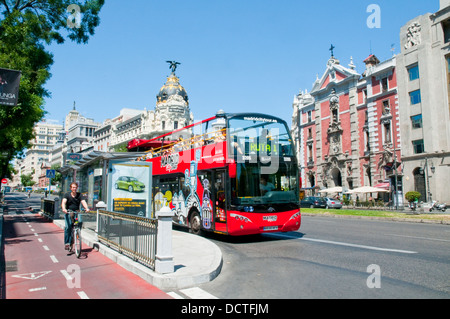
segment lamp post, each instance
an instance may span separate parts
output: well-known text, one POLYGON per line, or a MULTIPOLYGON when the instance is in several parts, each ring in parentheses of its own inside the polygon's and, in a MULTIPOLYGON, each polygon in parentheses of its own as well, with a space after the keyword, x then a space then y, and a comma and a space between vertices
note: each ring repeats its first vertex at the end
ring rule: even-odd
MULTIPOLYGON (((429 172, 428 168, 429 168, 428 158, 425 158, 425 167, 427 188, 428 200, 431 204, 432 200, 432 194, 430 189, 430 185, 429 178, 430 180, 429 172)), ((431 170, 434 175, 435 169, 435 168, 432 161, 431 162, 431 170)))

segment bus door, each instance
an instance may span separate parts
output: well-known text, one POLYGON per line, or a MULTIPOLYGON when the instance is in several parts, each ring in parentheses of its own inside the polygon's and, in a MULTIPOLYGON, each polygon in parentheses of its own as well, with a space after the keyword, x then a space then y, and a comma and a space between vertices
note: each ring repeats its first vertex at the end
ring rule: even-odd
POLYGON ((214 195, 213 199, 214 199, 213 211, 214 213, 215 231, 227 233, 226 214, 226 199, 225 184, 226 170, 219 170, 214 172, 213 191, 214 195))

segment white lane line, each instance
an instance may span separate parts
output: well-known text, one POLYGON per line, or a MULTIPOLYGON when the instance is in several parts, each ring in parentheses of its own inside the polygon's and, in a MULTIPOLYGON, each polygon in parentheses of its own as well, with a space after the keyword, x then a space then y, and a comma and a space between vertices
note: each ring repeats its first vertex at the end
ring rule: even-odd
POLYGON ((40 287, 42 288, 37 288, 29 289, 29 292, 33 292, 45 290, 48 288, 45 287, 40 287))
POLYGON ((59 263, 58 259, 53 255, 50 256, 50 257, 54 264, 55 263, 59 263))
POLYGON ((38 237, 39 235, 36 233, 34 233, 34 236, 38 237))
POLYGON ((69 273, 65 270, 60 270, 60 271, 63 275, 67 281, 71 281, 72 279, 72 278, 69 273))
POLYGON ((80 296, 81 299, 90 299, 86 294, 85 292, 81 291, 76 293, 80 296))
POLYGON ((192 287, 194 288, 189 288, 180 290, 180 292, 184 294, 192 299, 219 299, 198 287, 192 287))
POLYGON ((387 234, 385 235, 391 236, 407 238, 417 239, 426 240, 435 241, 450 242, 450 240, 434 238, 423 237, 411 236, 401 235, 391 234, 387 234))
POLYGON ((326 240, 307 238, 300 238, 291 236, 284 234, 264 234, 266 235, 278 237, 282 237, 301 240, 315 242, 323 243, 342 246, 352 247, 365 249, 372 250, 390 252, 394 252, 408 254, 416 254, 419 252, 411 251, 394 249, 377 247, 348 243, 339 242, 326 240))
POLYGON ((44 241, 40 238, 38 238, 38 241, 42 243, 44 241))
POLYGON ((43 246, 44 250, 49 251, 50 250, 48 246, 45 245, 43 246))

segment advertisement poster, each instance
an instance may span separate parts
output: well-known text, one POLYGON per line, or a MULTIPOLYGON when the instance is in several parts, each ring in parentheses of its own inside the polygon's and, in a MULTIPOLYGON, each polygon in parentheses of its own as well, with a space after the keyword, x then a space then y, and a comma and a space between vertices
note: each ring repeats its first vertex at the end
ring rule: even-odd
POLYGON ((18 102, 19 86, 20 84, 21 72, 19 71, 4 69, 0 68, 0 104, 11 106, 16 106, 18 102))
POLYGON ((151 217, 151 194, 152 188, 151 167, 151 163, 147 162, 116 162, 112 161, 110 164, 108 178, 108 187, 110 196, 108 196, 108 210, 116 212, 134 215, 142 217, 151 217))

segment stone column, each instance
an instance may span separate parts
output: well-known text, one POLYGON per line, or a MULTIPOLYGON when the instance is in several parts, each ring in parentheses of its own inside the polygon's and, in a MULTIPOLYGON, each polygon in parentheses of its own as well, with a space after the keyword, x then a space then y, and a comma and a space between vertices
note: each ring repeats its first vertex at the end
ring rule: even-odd
POLYGON ((157 242, 156 256, 155 265, 155 271, 161 274, 174 273, 174 265, 172 249, 172 219, 174 214, 169 207, 163 207, 160 211, 156 212, 156 216, 158 219, 157 242))

